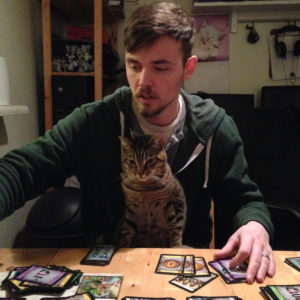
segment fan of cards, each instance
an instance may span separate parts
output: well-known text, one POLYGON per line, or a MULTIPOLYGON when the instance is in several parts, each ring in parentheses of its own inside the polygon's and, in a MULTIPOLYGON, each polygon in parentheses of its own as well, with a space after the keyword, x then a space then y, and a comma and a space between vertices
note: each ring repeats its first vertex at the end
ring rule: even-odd
MULTIPOLYGON (((158 264, 156 268, 156 273, 180 275, 169 282, 190 292, 194 292, 209 282, 217 277, 217 275, 209 271, 206 263, 204 257, 195 257, 192 255, 183 255, 161 254, 158 264)), ((246 273, 248 265, 244 263, 232 269, 230 266, 231 257, 227 259, 217 260, 208 262, 209 265, 214 268, 227 284, 246 282, 246 273)))
POLYGON ((156 273, 168 274, 173 275, 179 275, 171 280, 170 283, 181 288, 186 290, 190 292, 194 292, 209 282, 217 277, 217 275, 210 272, 205 261, 204 257, 195 257, 192 255, 183 255, 161 254, 158 264, 156 268, 156 273))
POLYGON ((63 266, 59 266, 51 265, 46 267, 42 266, 34 265, 24 267, 17 267, 10 271, 8 275, 2 282, 2 287, 7 290, 10 295, 25 295, 37 293, 61 293, 67 289, 79 284, 82 273, 80 270, 72 270, 67 268, 63 266))

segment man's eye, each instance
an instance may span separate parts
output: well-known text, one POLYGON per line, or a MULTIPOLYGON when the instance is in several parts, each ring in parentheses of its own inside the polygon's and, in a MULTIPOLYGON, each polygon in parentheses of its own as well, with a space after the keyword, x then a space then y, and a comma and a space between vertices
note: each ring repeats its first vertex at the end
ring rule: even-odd
POLYGON ((138 66, 134 64, 130 65, 129 66, 130 69, 135 71, 138 70, 138 66))
POLYGON ((161 72, 169 70, 167 68, 157 67, 156 66, 156 70, 161 72))

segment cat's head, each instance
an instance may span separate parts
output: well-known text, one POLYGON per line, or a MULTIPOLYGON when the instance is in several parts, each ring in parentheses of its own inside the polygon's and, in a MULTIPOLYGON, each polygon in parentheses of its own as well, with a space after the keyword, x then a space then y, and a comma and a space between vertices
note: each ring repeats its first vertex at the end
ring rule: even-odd
POLYGON ((123 178, 125 177, 129 177, 135 180, 142 181, 146 181, 150 179, 154 176, 158 177, 162 177, 166 169, 167 161, 167 156, 166 152, 164 148, 164 138, 158 134, 153 136, 147 135, 134 137, 130 139, 120 136, 122 157, 123 178))

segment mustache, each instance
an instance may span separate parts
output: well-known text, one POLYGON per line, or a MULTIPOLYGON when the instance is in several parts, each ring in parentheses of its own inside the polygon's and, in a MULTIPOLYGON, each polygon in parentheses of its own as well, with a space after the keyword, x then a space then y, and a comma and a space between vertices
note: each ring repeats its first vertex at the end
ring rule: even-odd
POLYGON ((136 97, 153 98, 157 98, 157 97, 156 93, 152 91, 152 89, 148 87, 144 88, 142 88, 144 87, 140 88, 136 91, 135 95, 136 97))

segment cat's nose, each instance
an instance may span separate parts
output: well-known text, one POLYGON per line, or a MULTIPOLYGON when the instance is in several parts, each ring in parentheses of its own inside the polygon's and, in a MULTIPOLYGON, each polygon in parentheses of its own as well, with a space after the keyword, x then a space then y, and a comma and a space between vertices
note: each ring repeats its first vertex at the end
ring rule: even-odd
POLYGON ((141 170, 139 171, 138 172, 138 176, 140 179, 144 179, 146 176, 145 172, 143 171, 145 170, 141 170))

